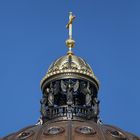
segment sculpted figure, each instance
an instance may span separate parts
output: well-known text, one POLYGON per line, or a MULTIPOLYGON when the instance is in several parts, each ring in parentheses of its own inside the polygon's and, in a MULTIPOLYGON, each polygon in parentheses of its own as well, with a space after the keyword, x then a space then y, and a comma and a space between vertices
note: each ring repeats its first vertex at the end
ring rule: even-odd
POLYGON ((54 100, 53 87, 52 82, 50 85, 50 88, 47 88, 46 91, 48 95, 48 106, 53 106, 54 104, 54 100))
POLYGON ((95 114, 96 115, 100 114, 99 113, 99 100, 96 98, 93 99, 93 103, 94 107, 93 105, 95 114))
POLYGON ((54 106, 54 95, 56 95, 59 91, 59 85, 58 87, 59 82, 57 80, 54 84, 54 86, 51 82, 50 84, 50 88, 47 88, 46 91, 48 95, 48 106, 54 106))
POLYGON ((41 107, 40 111, 42 116, 43 117, 47 115, 46 109, 47 105, 49 107, 54 106, 54 95, 56 95, 59 91, 59 85, 58 87, 59 82, 56 81, 53 86, 52 82, 51 84, 50 82, 50 86, 46 88, 46 89, 40 102, 41 103, 41 107))
POLYGON ((79 82, 77 79, 76 83, 74 82, 70 79, 68 80, 70 81, 64 82, 65 81, 61 80, 61 88, 64 94, 66 94, 67 99, 67 103, 68 105, 72 105, 73 103, 73 94, 76 93, 79 87, 79 82))
POLYGON ((92 96, 90 88, 90 85, 88 81, 86 91, 86 106, 91 106, 92 96))
POLYGON ((81 88, 81 92, 86 96, 85 99, 85 105, 87 106, 91 106, 92 102, 92 94, 90 88, 90 84, 88 81, 86 85, 86 83, 82 83, 81 88))
POLYGON ((41 107, 40 111, 42 116, 43 117, 47 115, 46 109, 47 99, 46 95, 44 93, 43 97, 40 102, 41 103, 41 107))

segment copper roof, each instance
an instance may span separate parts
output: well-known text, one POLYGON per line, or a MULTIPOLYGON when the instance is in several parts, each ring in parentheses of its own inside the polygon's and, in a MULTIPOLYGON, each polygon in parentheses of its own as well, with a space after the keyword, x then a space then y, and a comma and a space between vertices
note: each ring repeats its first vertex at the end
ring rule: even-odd
POLYGON ((94 123, 93 121, 84 121, 78 120, 70 121, 72 120, 69 120, 65 121, 60 121, 54 122, 56 121, 44 123, 43 125, 36 125, 27 127, 17 132, 3 138, 2 140, 139 140, 139 137, 136 136, 130 133, 126 132, 119 128, 109 125, 102 124, 98 123, 94 123))

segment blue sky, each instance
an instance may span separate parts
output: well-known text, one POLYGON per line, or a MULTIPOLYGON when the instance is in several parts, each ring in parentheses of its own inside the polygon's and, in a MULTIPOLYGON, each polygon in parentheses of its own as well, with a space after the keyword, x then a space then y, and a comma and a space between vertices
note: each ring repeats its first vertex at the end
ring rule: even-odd
POLYGON ((92 0, 78 0, 74 1, 70 0, 65 1, 49 0, 4 0, 0 2, 0 125, 0 137, 16 131, 28 125, 35 124, 39 117, 40 101, 41 96, 40 81, 45 74, 52 61, 61 56, 66 54, 67 50, 65 46, 65 40, 67 39, 68 33, 65 27, 68 20, 68 12, 71 11, 77 16, 73 26, 73 36, 76 42, 76 46, 74 49, 75 54, 84 58, 91 66, 95 74, 100 81, 99 100, 100 98, 100 116, 104 123, 111 124, 138 135, 140 135, 140 127, 139 123, 140 113, 140 41, 140 0, 92 0))

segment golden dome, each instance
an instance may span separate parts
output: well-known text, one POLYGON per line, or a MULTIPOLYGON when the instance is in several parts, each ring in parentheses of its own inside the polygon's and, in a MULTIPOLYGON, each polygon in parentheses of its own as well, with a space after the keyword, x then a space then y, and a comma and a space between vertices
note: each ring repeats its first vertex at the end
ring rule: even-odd
POLYGON ((85 79, 89 81, 90 81, 95 84, 98 89, 99 87, 99 82, 95 76, 92 70, 92 69, 88 63, 80 57, 74 55, 68 54, 59 58, 54 62, 51 64, 48 70, 48 71, 45 76, 42 80, 41 83, 41 87, 42 85, 45 81, 46 81, 56 79, 58 78, 59 80, 61 77, 70 78, 74 78, 85 79))

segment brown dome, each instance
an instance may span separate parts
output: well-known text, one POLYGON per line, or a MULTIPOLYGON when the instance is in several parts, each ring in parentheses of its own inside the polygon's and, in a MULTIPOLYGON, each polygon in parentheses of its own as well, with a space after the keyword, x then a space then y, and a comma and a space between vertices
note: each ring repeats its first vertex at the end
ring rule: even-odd
POLYGON ((94 121, 85 121, 79 120, 81 121, 75 120, 71 121, 60 121, 54 122, 56 121, 44 123, 43 125, 36 125, 27 127, 17 132, 3 138, 2 140, 139 140, 139 138, 138 137, 134 135, 124 131, 116 127, 93 122, 94 121))

